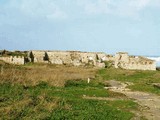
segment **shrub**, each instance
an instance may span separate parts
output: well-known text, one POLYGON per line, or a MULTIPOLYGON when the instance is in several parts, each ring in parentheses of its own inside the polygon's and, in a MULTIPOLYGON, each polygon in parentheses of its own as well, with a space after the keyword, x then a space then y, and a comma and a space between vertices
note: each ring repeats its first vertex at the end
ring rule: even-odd
POLYGON ((113 65, 113 61, 107 61, 103 62, 105 63, 105 68, 111 68, 113 65))

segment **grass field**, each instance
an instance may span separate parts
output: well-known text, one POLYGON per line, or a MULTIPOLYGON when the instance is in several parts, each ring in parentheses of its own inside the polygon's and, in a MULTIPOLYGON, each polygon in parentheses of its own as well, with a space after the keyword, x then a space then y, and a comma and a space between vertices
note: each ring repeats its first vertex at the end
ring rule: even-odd
POLYGON ((131 100, 126 98, 126 96, 122 94, 109 91, 103 88, 106 86, 105 81, 114 79, 116 80, 133 82, 136 85, 130 86, 133 90, 137 90, 150 92, 155 93, 159 95, 160 91, 158 88, 154 88, 150 83, 156 82, 160 82, 160 72, 148 71, 132 71, 116 69, 111 68, 99 70, 94 68, 81 68, 65 66, 60 66, 40 64, 29 64, 22 66, 4 65, 4 63, 0 64, 1 69, 0 78, 0 119, 41 119, 66 120, 70 119, 85 120, 116 120, 128 120, 135 116, 131 111, 138 111, 140 106, 136 103, 131 100), (85 96, 89 97, 116 98, 118 99, 113 101, 107 100, 102 100, 84 99, 85 96), (88 77, 92 78, 89 84, 87 82, 88 77), (117 98, 124 98, 124 100, 120 100, 117 98))
POLYGON ((98 74, 97 79, 98 79, 103 82, 107 80, 116 80, 126 82, 131 82, 135 84, 131 86, 128 87, 131 88, 133 90, 141 91, 146 92, 154 93, 155 94, 160 95, 160 89, 153 86, 153 83, 160 83, 160 71, 141 71, 133 70, 129 70, 117 69, 112 68, 108 69, 103 69, 98 71, 98 74))
POLYGON ((9 82, 13 84, 15 83, 15 84, 19 83, 26 86, 29 85, 33 86, 37 84, 42 81, 46 82, 54 86, 64 86, 66 80, 72 80, 83 79, 87 79, 88 77, 93 78, 96 72, 96 70, 92 68, 75 67, 65 66, 65 67, 61 65, 62 66, 57 65, 45 64, 27 64, 23 66, 15 66, 2 63, 1 64, 0 68, 1 70, 0 78, 1 77, 0 83, 4 83, 9 82))
POLYGON ((83 81, 73 81, 68 83, 63 87, 55 87, 51 86, 44 82, 40 83, 35 86, 25 87, 21 85, 13 85, 5 83, 6 84, 1 84, 0 91, 1 91, 0 104, 0 112, 2 119, 53 119, 57 120, 62 119, 75 119, 79 120, 86 119, 86 120, 93 119, 98 120, 96 119, 106 120, 104 119, 114 120, 112 119, 128 120, 134 116, 130 111, 138 109, 138 105, 130 100, 105 101, 93 100, 87 100, 82 98, 85 94, 86 96, 107 97, 121 97, 121 94, 112 93, 104 89, 103 90, 103 86, 92 83, 89 85, 83 81))

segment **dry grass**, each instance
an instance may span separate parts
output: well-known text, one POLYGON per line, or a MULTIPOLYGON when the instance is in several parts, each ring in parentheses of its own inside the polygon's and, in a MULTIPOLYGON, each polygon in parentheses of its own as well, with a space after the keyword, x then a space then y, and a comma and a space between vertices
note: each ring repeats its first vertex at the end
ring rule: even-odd
POLYGON ((67 66, 59 66, 43 64, 36 64, 21 66, 5 65, 1 63, 0 65, 1 70, 0 77, 0 83, 9 82, 13 84, 15 83, 19 83, 25 85, 23 86, 33 85, 33 86, 37 84, 41 81, 43 81, 47 82, 52 85, 57 86, 63 86, 66 80, 85 79, 89 78, 87 77, 93 78, 96 72, 96 69, 92 68, 79 67, 67 66))
MULTIPOLYGON (((118 118, 128 120, 134 115, 128 111, 136 108, 137 104, 131 101, 127 100, 123 102, 114 101, 109 104, 108 105, 108 101, 94 100, 83 99, 84 94, 89 97, 118 97, 123 95, 115 93, 110 92, 105 89, 103 89, 104 85, 100 83, 97 75, 96 74, 98 70, 94 68, 84 67, 59 66, 44 64, 35 64, 20 66, 8 65, 0 62, 0 115, 0 119, 33 119, 57 119, 55 120, 62 119, 99 119, 103 120, 108 119, 116 119, 118 118), (88 84, 85 80, 89 77, 92 78, 96 76, 97 77, 88 84), (65 83, 65 87, 53 87, 56 86, 63 86, 65 83), (119 109, 119 106, 122 107, 122 109, 119 109), (85 79, 83 80, 76 80, 78 79, 85 79), (41 81, 46 81, 44 82, 38 83, 41 81)), ((101 70, 102 74, 107 71, 101 70)))
POLYGON ((21 109, 24 109, 26 105, 27 106, 32 100, 28 98, 27 99, 24 99, 20 101, 16 101, 7 106, 4 107, 0 107, 0 112, 1 114, 6 115, 10 114, 11 112, 15 111, 15 110, 18 111, 18 110, 21 111, 21 109), (21 109, 20 109, 21 108, 21 109))

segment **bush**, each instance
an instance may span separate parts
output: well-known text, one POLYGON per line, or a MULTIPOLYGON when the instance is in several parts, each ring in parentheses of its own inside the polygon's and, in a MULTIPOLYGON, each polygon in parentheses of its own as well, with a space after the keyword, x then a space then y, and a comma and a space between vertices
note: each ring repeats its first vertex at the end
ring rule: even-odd
POLYGON ((107 61, 103 62, 105 63, 105 68, 111 68, 113 65, 113 61, 107 61))
POLYGON ((156 70, 159 71, 160 71, 160 67, 157 67, 156 70))
POLYGON ((66 80, 65 87, 83 87, 88 86, 88 85, 87 81, 81 80, 68 80, 67 82, 66 80))
POLYGON ((100 88, 101 88, 101 89, 105 87, 105 84, 101 82, 97 82, 96 80, 91 80, 89 84, 87 81, 88 80, 68 80, 67 82, 66 80, 65 87, 75 87, 84 88, 91 87, 95 88, 93 87, 100 88))

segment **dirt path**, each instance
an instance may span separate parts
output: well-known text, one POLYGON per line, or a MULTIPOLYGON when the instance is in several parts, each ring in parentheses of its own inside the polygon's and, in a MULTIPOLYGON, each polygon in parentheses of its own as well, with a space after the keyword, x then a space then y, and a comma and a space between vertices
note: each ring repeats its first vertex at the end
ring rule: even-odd
POLYGON ((126 88, 127 86, 133 84, 131 83, 122 83, 118 81, 112 80, 107 82, 112 86, 110 87, 106 87, 106 89, 108 89, 112 91, 122 93, 129 97, 130 98, 135 100, 138 104, 142 106, 142 108, 140 112, 141 113, 134 113, 137 114, 137 116, 143 116, 149 120, 160 120, 160 96, 159 96, 149 93, 134 91, 129 90, 131 89, 126 88), (140 114, 142 115, 139 115, 140 114))

